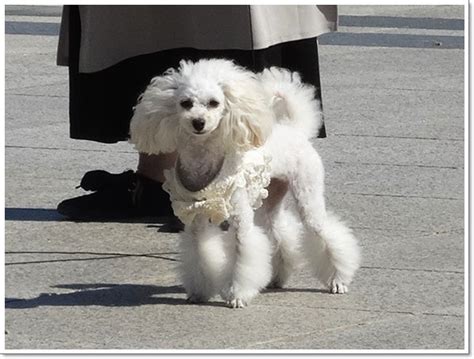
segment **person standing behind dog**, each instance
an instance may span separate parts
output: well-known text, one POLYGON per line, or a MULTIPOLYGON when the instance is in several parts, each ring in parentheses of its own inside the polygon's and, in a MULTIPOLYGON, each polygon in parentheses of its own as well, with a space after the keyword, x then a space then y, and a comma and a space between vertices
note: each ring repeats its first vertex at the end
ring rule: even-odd
MULTIPOLYGON (((303 81, 317 88, 316 95, 321 102, 321 92, 317 36, 337 29, 337 7, 330 5, 169 5, 139 6, 65 5, 63 11, 56 64, 69 67, 69 121, 71 138, 108 143, 127 141, 129 134, 129 125, 137 99, 152 78, 177 65, 181 59, 196 61, 203 58, 225 58, 256 72, 271 66, 283 67, 300 73, 303 81)), ((163 170, 173 166, 175 154, 150 155, 139 152, 137 170, 114 174, 99 170, 87 172, 81 181, 81 187, 94 193, 65 200, 58 205, 58 212, 73 220, 109 220, 148 216, 173 217, 169 196, 162 188, 163 170)), ((324 122, 317 137, 326 137, 324 122)))

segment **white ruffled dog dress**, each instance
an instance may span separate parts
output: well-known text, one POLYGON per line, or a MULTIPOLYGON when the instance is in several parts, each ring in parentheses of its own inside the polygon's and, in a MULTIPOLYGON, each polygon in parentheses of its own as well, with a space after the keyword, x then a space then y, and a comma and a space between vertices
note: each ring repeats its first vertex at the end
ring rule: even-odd
POLYGON ((165 181, 162 188, 169 193, 175 215, 186 225, 191 224, 198 213, 208 217, 212 223, 218 225, 231 217, 235 213, 231 201, 232 196, 237 188, 246 188, 250 204, 255 210, 262 205, 262 201, 269 195, 266 188, 270 182, 270 158, 259 151, 249 151, 244 154, 238 153, 226 156, 219 174, 204 189, 194 192, 189 190, 184 187, 177 176, 176 169, 165 171, 165 181))

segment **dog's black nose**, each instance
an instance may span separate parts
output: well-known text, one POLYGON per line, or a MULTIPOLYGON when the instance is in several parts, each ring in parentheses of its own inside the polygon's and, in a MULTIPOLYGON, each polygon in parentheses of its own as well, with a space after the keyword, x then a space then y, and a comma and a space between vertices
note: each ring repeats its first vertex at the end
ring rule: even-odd
POLYGON ((199 118, 197 119, 193 119, 192 122, 192 126, 193 126, 195 130, 200 131, 205 127, 205 121, 203 119, 199 118))

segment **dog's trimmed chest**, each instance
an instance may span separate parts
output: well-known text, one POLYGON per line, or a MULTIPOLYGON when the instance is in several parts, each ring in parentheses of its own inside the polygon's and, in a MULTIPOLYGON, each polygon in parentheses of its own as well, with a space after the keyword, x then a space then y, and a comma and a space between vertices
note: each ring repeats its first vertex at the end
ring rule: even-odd
POLYGON ((192 192, 197 192, 207 187, 219 174, 222 168, 224 161, 224 156, 223 158, 215 161, 211 164, 206 164, 196 163, 190 168, 183 165, 180 158, 178 158, 175 171, 180 183, 188 190, 192 192))
POLYGON ((219 224, 231 217, 234 211, 231 199, 237 188, 245 188, 250 202, 253 208, 259 208, 262 204, 262 200, 269 196, 266 188, 270 182, 270 159, 262 153, 255 151, 251 151, 244 154, 238 153, 226 156, 217 175, 208 185, 201 189, 193 191, 181 181, 182 170, 177 166, 171 170, 165 172, 166 181, 162 186, 170 195, 174 212, 185 225, 190 225, 198 214, 208 217, 212 223, 219 224))

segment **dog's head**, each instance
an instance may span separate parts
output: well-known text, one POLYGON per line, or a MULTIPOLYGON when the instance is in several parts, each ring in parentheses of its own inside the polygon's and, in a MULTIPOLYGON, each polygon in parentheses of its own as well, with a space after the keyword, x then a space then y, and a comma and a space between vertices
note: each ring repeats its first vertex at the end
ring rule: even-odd
POLYGON ((227 146, 236 149, 247 149, 262 145, 270 132, 273 116, 269 101, 258 78, 253 73, 242 68, 227 60, 213 59, 194 62, 181 61, 178 69, 169 69, 163 75, 154 78, 139 99, 130 126, 131 141, 140 152, 156 154, 163 152, 172 152, 178 149, 181 141, 193 140, 222 139, 227 146))

